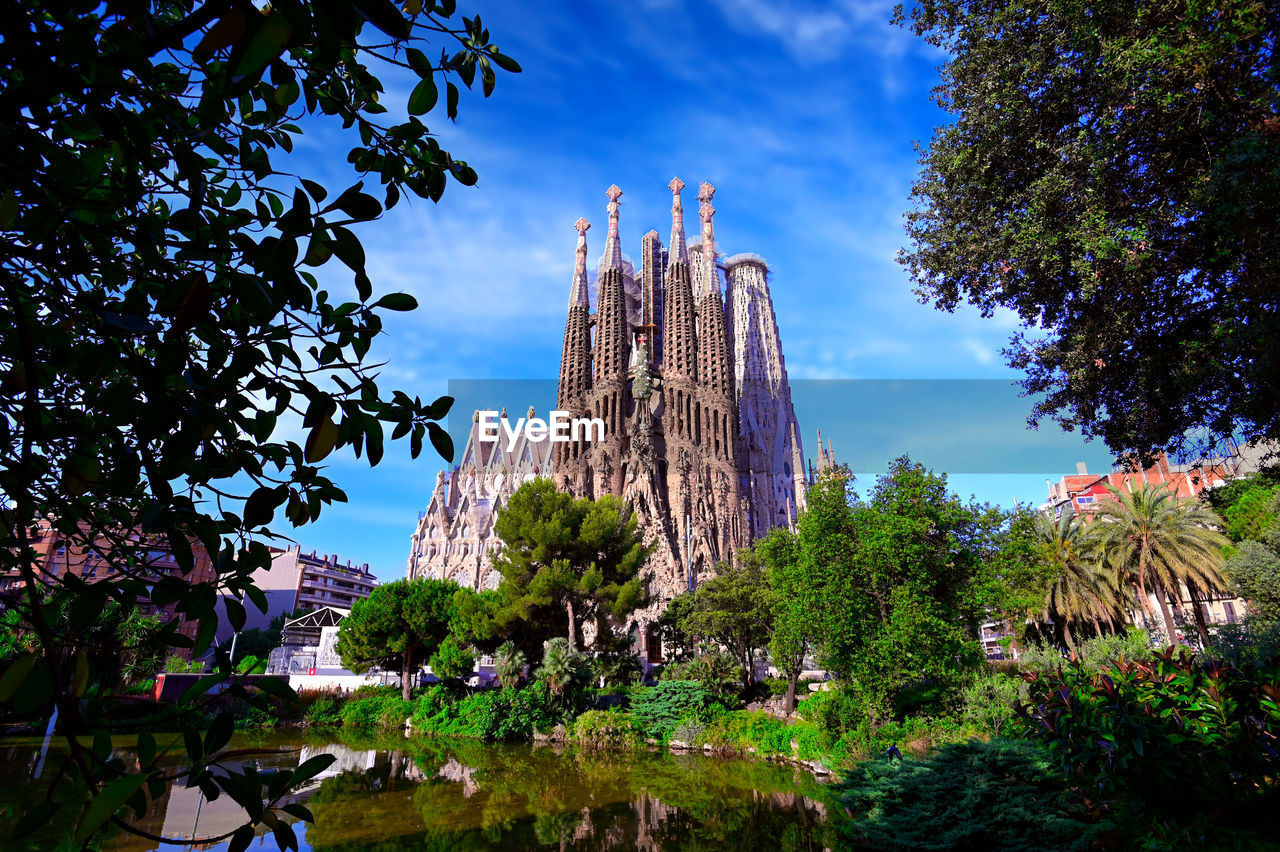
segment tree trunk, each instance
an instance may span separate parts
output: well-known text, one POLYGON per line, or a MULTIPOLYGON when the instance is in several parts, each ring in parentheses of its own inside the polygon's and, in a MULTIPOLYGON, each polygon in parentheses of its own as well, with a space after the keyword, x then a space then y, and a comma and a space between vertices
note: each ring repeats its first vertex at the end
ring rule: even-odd
POLYGON ((1197 586, 1193 583, 1188 582, 1188 589, 1191 599, 1194 619, 1201 641, 1202 648, 1207 648, 1210 642, 1210 638, 1204 618, 1204 612, 1197 586))
POLYGON ((566 599, 566 605, 568 624, 568 641, 571 650, 576 650, 576 626, 573 603, 571 599, 566 599))
POLYGON ((1078 658, 1077 649, 1073 639, 1069 624, 1068 622, 1064 621, 1063 626, 1064 638, 1069 650, 1073 656, 1078 658))
POLYGON ((410 679, 413 668, 413 655, 407 651, 404 655, 401 675, 402 699, 408 702, 411 698, 411 686, 410 679))
POLYGON ((1167 634, 1167 641, 1171 644, 1179 644, 1176 628, 1172 616, 1169 606, 1166 593, 1163 585, 1157 584, 1155 590, 1167 634))
POLYGON ((796 691, 799 674, 799 670, 792 670, 788 675, 788 683, 783 706, 784 712, 789 716, 794 712, 796 705, 796 691))

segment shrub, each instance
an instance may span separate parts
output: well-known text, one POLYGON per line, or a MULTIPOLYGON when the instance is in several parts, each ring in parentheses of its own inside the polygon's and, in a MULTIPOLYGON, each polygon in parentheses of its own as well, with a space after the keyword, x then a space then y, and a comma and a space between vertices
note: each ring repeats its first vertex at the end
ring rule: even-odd
POLYGON ((1105 827, 1090 825, 1046 753, 1030 743, 1006 740, 976 741, 948 745, 924 759, 882 757, 866 761, 852 770, 836 790, 852 819, 839 825, 852 847, 880 849, 919 849, 1088 850, 1105 827))
POLYGON ((338 699, 326 696, 318 699, 308 706, 304 713, 304 720, 308 725, 317 726, 337 725, 342 723, 340 712, 342 706, 338 699))
POLYGON ((196 673, 203 672, 204 668, 204 663, 199 661, 189 661, 185 659, 177 654, 173 654, 166 659, 163 670, 167 673, 196 673))
POLYGON ((475 668, 475 657, 471 650, 451 636, 447 636, 440 644, 435 653, 431 655, 428 664, 436 676, 442 680, 462 679, 471 675, 475 668))
POLYGON ((588 748, 611 748, 618 749, 638 747, 641 743, 640 735, 630 720, 623 713, 592 710, 580 715, 573 726, 572 735, 573 742, 588 748))
POLYGON ((1244 622, 1218 625, 1206 654, 1235 665, 1250 663, 1256 664, 1280 656, 1280 622, 1262 620, 1251 617, 1244 622))
POLYGON ((668 738, 672 730, 683 721, 709 722, 727 710, 723 704, 696 681, 676 680, 664 680, 653 686, 641 690, 632 698, 631 717, 644 735, 664 739, 668 738))
POLYGON ((275 728, 279 719, 279 714, 270 707, 262 704, 250 703, 238 710, 234 723, 234 728, 238 730, 251 729, 271 729, 275 728))
POLYGON ((519 650, 512 641, 507 641, 497 649, 495 659, 496 674, 503 687, 510 688, 518 686, 523 676, 527 661, 524 653, 519 650))
POLYGON ((736 703, 742 684, 741 668, 732 655, 722 652, 716 652, 696 657, 686 662, 672 666, 666 671, 664 678, 676 681, 696 681, 711 695, 719 698, 730 704, 736 703))
POLYGON ((670 740, 684 743, 691 746, 700 742, 703 733, 708 725, 692 720, 686 720, 675 726, 670 735, 670 740))
POLYGON ((461 736, 497 741, 529 740, 537 732, 549 730, 557 722, 548 691, 542 683, 521 689, 488 690, 455 701, 443 687, 428 689, 418 698, 412 716, 413 727, 416 732, 446 736, 461 736))
POLYGON ((1169 648, 1146 662, 1119 661, 1104 673, 1092 673, 1080 664, 1040 675, 1030 685, 1030 707, 1022 728, 1045 745, 1056 764, 1083 788, 1126 809, 1136 825, 1163 831, 1197 813, 1227 824, 1248 812, 1268 810, 1256 800, 1275 791, 1269 781, 1280 769, 1279 741, 1271 728, 1280 722, 1280 661, 1236 666, 1169 648))
POLYGON ((792 733, 789 725, 773 715, 757 711, 736 711, 723 714, 707 726, 701 737, 701 742, 717 746, 734 748, 743 751, 753 748, 765 755, 792 754, 792 733))
POLYGON ((961 717, 963 721, 979 729, 991 737, 997 737, 1013 718, 1017 703, 1027 698, 1027 684, 1021 678, 993 672, 981 674, 962 690, 962 702, 961 717))
POLYGON ((605 688, 615 688, 640 683, 645 675, 638 655, 628 650, 600 653, 592 659, 590 665, 593 681, 605 688))
POLYGON ((797 712, 800 717, 813 723, 836 739, 865 723, 873 716, 867 699, 854 684, 842 684, 810 695, 799 703, 797 712))
POLYGON ((402 726, 414 711, 413 703, 402 700, 398 694, 367 694, 362 697, 354 697, 343 705, 339 713, 342 724, 348 727, 377 727, 390 728, 402 726))
POLYGON ((557 637, 545 643, 542 663, 535 673, 536 678, 545 685, 554 704, 566 715, 570 715, 581 700, 581 691, 589 684, 590 670, 584 656, 569 645, 565 637, 557 637))
POLYGON ((865 720, 842 735, 832 748, 832 752, 843 762, 881 755, 896 745, 900 752, 922 755, 939 746, 967 739, 977 732, 949 718, 912 717, 898 721, 892 721, 876 726, 865 720))
MULTIPOLYGON (((1150 660, 1153 654, 1148 632, 1131 627, 1125 633, 1100 636, 1077 643, 1076 658, 1086 671, 1094 673, 1106 668, 1115 660, 1150 660)), ((1037 672, 1061 668, 1069 662, 1059 649, 1050 645, 1031 643, 1017 661, 1022 670, 1037 672)))

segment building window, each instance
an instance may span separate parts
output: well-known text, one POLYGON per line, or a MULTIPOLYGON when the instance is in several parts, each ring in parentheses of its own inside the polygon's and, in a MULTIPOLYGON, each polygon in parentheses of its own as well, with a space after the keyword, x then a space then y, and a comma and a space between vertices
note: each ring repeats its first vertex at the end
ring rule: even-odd
POLYGON ((1093 496, 1082 496, 1077 497, 1077 504, 1090 504, 1096 501, 1093 496))
POLYGON ((1228 601, 1223 603, 1224 614, 1228 623, 1235 623, 1237 619, 1234 604, 1228 601))

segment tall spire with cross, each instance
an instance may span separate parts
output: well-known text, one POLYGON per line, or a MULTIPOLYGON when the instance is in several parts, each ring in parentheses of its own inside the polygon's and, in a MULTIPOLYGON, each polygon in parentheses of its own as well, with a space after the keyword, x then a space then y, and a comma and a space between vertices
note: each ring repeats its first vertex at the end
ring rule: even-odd
POLYGON ((669 265, 688 260, 688 252, 684 229, 682 204, 680 194, 685 184, 676 176, 667 186, 673 193, 672 206, 672 224, 669 254, 669 265))
POLYGON ((623 191, 615 184, 610 186, 606 193, 610 200, 608 207, 608 228, 603 265, 603 269, 622 269, 622 254, 619 236, 619 198, 623 195, 623 191))
POLYGON ((576 305, 589 307, 589 291, 587 275, 587 248, 586 233, 591 224, 584 218, 580 218, 573 224, 578 233, 575 267, 571 287, 569 303, 570 308, 576 305))

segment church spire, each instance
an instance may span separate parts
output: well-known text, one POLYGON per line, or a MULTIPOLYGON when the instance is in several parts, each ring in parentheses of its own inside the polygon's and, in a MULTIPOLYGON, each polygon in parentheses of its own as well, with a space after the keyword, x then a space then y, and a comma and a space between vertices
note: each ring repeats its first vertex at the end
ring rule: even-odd
POLYGON ((669 254, 669 265, 688 260, 688 253, 685 236, 682 205, 680 194, 685 184, 676 176, 667 187, 673 192, 672 209, 672 225, 669 254))
POLYGON ((576 305, 589 307, 589 293, 586 264, 587 260, 587 251, 586 232, 590 227, 590 223, 584 218, 580 218, 573 224, 578 233, 575 268, 572 281, 569 303, 570 308, 576 305))
POLYGON ((618 229, 620 205, 618 199, 623 195, 623 191, 615 184, 610 186, 606 193, 610 200, 608 207, 608 228, 604 259, 603 269, 622 269, 622 254, 618 229))
POLYGON ((702 250, 704 256, 714 268, 716 254, 715 247, 714 229, 712 219, 715 212, 712 202, 715 192, 714 186, 708 182, 702 182, 699 187, 699 212, 701 220, 701 228, 702 250))

